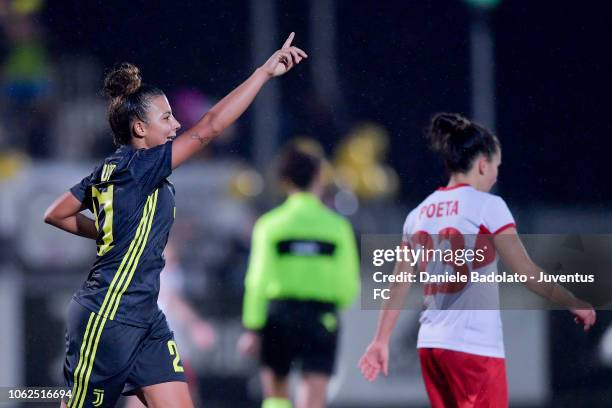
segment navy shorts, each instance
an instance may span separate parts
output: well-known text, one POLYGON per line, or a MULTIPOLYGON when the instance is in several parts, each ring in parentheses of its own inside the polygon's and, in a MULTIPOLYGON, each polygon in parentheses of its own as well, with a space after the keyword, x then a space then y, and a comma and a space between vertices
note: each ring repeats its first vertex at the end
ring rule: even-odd
POLYGON ((261 332, 261 363, 272 370, 278 376, 286 377, 293 366, 300 367, 303 373, 315 373, 331 375, 334 370, 338 337, 339 325, 335 304, 310 301, 284 300, 276 300, 269 303, 267 322, 261 332))
POLYGON ((121 394, 130 396, 136 390, 145 386, 173 381, 186 381, 184 371, 172 332, 169 328, 163 313, 159 311, 153 323, 147 328, 132 326, 107 319, 88 310, 72 299, 68 311, 66 342, 66 358, 64 366, 65 385, 73 391, 67 406, 72 408, 97 407, 114 407, 121 394))

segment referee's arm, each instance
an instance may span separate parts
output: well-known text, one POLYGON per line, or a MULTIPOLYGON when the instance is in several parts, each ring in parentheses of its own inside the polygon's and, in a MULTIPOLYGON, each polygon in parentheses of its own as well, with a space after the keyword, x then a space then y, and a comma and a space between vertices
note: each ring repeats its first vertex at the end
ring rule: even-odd
POLYGON ((245 291, 243 305, 243 312, 242 317, 243 325, 246 329, 256 331, 261 329, 265 325, 267 314, 267 307, 268 301, 266 295, 266 286, 269 279, 268 272, 273 266, 274 259, 270 244, 268 241, 265 224, 260 220, 256 221, 252 236, 252 242, 248 268, 245 280, 245 291))

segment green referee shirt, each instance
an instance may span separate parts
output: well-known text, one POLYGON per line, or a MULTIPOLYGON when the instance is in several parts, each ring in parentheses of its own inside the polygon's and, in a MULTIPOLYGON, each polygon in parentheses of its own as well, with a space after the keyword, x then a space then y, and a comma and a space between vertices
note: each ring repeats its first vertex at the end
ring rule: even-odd
POLYGON ((339 309, 351 306, 359 290, 359 263, 355 239, 351 225, 347 220, 324 206, 317 197, 309 193, 301 192, 293 194, 281 205, 265 214, 256 222, 253 233, 250 260, 245 282, 245 293, 243 307, 243 324, 247 329, 258 330, 265 326, 268 300, 286 299, 335 303, 339 309))

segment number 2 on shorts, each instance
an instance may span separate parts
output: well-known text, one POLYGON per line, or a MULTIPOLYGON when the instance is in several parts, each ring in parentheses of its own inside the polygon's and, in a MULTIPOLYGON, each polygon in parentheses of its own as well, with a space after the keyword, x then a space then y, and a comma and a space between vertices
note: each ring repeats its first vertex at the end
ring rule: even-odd
POLYGON ((175 357, 173 361, 173 364, 175 372, 184 372, 184 368, 180 365, 180 357, 178 351, 177 346, 174 340, 169 340, 167 343, 168 348, 170 355, 175 357))

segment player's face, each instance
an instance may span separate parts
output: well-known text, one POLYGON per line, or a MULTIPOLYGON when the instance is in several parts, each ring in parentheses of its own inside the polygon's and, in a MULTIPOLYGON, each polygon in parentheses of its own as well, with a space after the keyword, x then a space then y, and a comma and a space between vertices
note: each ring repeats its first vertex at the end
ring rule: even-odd
POLYGON ((180 124, 173 115, 170 105, 165 95, 161 95, 152 98, 150 102, 149 109, 147 113, 146 133, 147 145, 151 147, 157 146, 165 143, 170 140, 175 139, 177 130, 182 126, 180 124))
POLYGON ((483 186, 485 191, 490 191, 497 181, 499 167, 501 164, 501 152, 498 150, 490 159, 485 161, 482 174, 483 180, 483 186))

